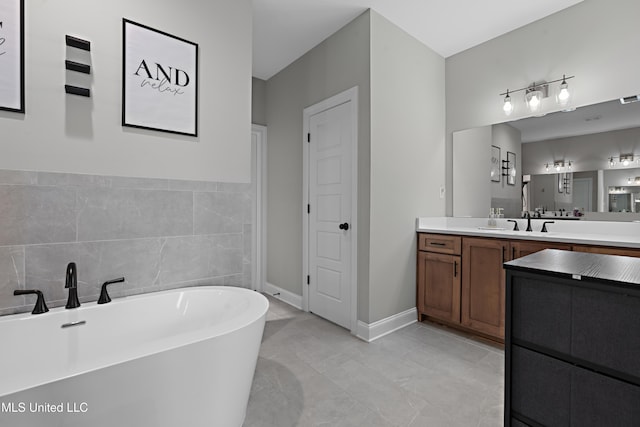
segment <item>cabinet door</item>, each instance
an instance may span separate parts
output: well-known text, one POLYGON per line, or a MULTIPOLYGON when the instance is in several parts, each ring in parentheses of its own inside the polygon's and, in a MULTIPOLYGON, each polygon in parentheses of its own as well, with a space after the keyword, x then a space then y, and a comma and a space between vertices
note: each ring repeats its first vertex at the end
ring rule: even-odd
POLYGON ((511 259, 515 259, 540 251, 546 249, 571 250, 571 245, 567 244, 555 243, 547 242, 525 241, 511 241, 511 259))
POLYGON ((456 256, 425 252, 419 252, 418 257, 418 308, 420 316, 425 315, 449 322, 460 323, 460 257, 456 256))
POLYGON ((508 260, 510 246, 508 242, 496 239, 470 238, 463 238, 462 266, 461 323, 470 328, 498 338, 504 338, 505 292, 505 275, 502 263, 508 260))

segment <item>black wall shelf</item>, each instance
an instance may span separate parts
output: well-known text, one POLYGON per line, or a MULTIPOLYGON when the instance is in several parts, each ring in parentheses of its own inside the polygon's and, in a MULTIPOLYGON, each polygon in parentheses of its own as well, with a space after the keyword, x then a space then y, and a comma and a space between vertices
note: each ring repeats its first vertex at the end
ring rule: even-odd
POLYGON ((91 70, 91 69, 90 65, 80 63, 68 60, 65 61, 65 66, 67 70, 78 72, 86 74, 90 74, 91 70))
POLYGON ((72 47, 77 48, 83 50, 90 51, 91 49, 91 45, 90 41, 85 40, 75 37, 68 35, 66 35, 66 45, 72 47))
POLYGON ((86 97, 90 97, 90 89, 69 85, 65 85, 65 92, 68 94, 72 94, 86 97))

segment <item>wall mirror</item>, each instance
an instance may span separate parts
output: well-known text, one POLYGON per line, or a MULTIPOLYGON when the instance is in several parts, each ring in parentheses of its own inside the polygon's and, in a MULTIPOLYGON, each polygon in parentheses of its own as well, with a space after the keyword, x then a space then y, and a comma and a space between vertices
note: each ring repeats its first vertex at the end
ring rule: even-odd
POLYGON ((640 102, 623 103, 617 100, 581 107, 570 111, 551 113, 541 117, 532 117, 490 126, 453 132, 453 216, 486 216, 491 207, 503 207, 507 217, 520 217, 523 210, 543 213, 548 216, 562 215, 567 219, 610 220, 640 220, 640 102), (513 164, 515 179, 509 179, 507 175, 499 182, 491 182, 485 168, 479 165, 491 154, 486 145, 500 147, 507 163, 506 153, 510 151, 517 160, 513 164), (574 211, 584 214, 578 218, 574 217, 574 211))

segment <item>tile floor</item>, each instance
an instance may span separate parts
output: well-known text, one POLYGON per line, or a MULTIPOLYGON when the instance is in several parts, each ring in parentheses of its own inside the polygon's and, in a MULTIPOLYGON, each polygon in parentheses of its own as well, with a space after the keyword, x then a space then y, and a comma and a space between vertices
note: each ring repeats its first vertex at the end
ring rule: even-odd
POLYGON ((348 331, 312 314, 302 312, 270 297, 270 307, 248 407, 244 427, 291 427, 295 426, 358 427, 441 427, 502 427, 504 354, 501 349, 434 325, 416 323, 370 343, 366 343, 352 336, 348 331))

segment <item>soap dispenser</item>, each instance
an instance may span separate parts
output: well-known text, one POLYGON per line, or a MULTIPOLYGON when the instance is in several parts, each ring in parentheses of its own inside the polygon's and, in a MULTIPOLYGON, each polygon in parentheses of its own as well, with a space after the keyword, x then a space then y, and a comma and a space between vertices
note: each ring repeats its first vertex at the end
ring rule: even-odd
POLYGON ((494 208, 490 208, 488 223, 488 227, 496 227, 495 211, 494 208))

